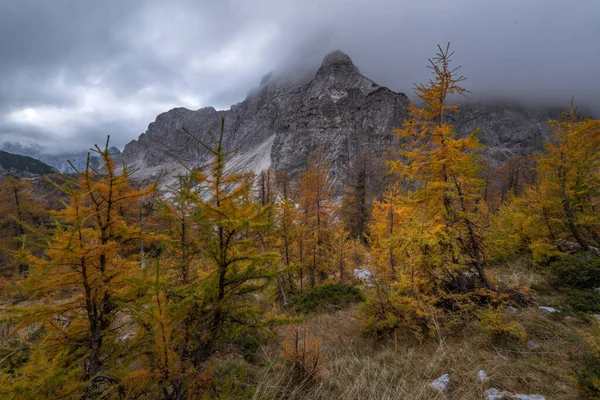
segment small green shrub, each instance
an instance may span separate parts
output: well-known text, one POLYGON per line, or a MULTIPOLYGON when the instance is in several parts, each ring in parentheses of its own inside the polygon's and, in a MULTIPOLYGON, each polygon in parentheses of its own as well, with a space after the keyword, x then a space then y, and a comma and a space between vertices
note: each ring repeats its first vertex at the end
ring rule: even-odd
POLYGON ((294 311, 307 313, 319 310, 327 310, 329 306, 339 307, 346 306, 352 303, 356 303, 364 301, 365 297, 361 290, 357 287, 338 284, 327 284, 309 290, 302 294, 293 297, 290 302, 290 306, 294 311))
POLYGON ((556 287, 568 287, 582 289, 592 289, 600 287, 600 258, 594 252, 588 252, 569 255, 565 255, 560 259, 549 264, 549 269, 554 276, 553 285, 556 287))
POLYGON ((590 289, 585 290, 579 289, 568 289, 565 294, 565 303, 576 312, 587 313, 600 313, 600 293, 590 289))
POLYGON ((247 370, 245 366, 234 363, 227 363, 229 364, 220 365, 215 369, 213 377, 213 382, 206 394, 208 396, 202 398, 221 399, 252 399, 254 395, 254 390, 250 383, 250 378, 247 370))

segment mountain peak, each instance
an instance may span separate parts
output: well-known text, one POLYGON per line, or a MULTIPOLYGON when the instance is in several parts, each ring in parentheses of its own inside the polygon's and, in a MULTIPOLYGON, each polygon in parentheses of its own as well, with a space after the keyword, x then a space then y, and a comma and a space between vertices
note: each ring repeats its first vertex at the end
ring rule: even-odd
POLYGON ((359 73, 359 71, 349 56, 340 50, 336 50, 331 52, 325 56, 317 74, 322 73, 341 71, 349 71, 359 73))

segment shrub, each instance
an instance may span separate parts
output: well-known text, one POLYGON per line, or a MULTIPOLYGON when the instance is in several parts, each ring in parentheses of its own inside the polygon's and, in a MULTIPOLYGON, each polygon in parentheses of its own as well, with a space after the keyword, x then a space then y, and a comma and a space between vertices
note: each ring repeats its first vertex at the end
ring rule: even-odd
POLYGON ((361 323, 363 332, 370 334, 384 335, 393 333, 396 329, 404 329, 409 331, 417 337, 421 337, 429 333, 433 326, 433 321, 437 315, 436 309, 424 299, 418 300, 395 287, 377 286, 370 291, 366 301, 362 308, 362 318, 361 323))
POLYGON ((600 396, 600 329, 595 329, 594 333, 580 332, 590 347, 590 351, 587 360, 584 359, 585 367, 579 374, 579 382, 582 388, 595 397, 600 396))
POLYGON ((320 364, 322 360, 321 351, 321 345, 320 340, 309 333, 306 322, 301 327, 295 326, 290 327, 291 337, 287 340, 283 342, 282 357, 286 362, 292 366, 293 370, 294 379, 298 381, 305 381, 313 379, 319 371, 320 364))
POLYGON ((497 308, 495 309, 490 307, 480 314, 480 323, 483 330, 491 336, 492 340, 505 341, 521 341, 525 340, 527 336, 526 333, 518 322, 514 320, 510 320, 505 313, 503 313, 501 308, 497 308))
POLYGON ((293 297, 290 302, 290 307, 297 312, 311 312, 319 310, 326 310, 329 306, 340 307, 355 303, 364 301, 365 296, 358 287, 350 286, 339 284, 328 284, 311 289, 300 295, 293 297))
POLYGON ((575 254, 566 254, 560 259, 549 264, 549 268, 555 278, 553 282, 555 287, 569 287, 583 289, 592 289, 600 287, 600 258, 594 252, 587 252, 575 254))
POLYGON ((579 289, 569 289, 565 294, 565 303, 570 307, 576 312, 587 313, 600 313, 600 293, 590 289, 585 290, 579 289))

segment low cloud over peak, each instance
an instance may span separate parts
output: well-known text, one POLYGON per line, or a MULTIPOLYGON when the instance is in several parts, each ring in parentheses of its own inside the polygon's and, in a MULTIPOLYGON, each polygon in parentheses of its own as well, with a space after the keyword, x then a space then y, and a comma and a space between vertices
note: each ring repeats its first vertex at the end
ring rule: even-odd
POLYGON ((594 96, 600 89, 595 73, 600 63, 599 25, 600 1, 582 0, 572 3, 555 0, 506 0, 501 2, 426 0, 420 2, 380 0, 321 1, 261 0, 252 3, 240 0, 220 1, 105 0, 96 2, 24 0, 0 2, 0 55, 0 142, 35 144, 53 153, 83 149, 104 141, 108 133, 119 148, 141 133, 158 113, 179 106, 195 109, 210 105, 223 109, 243 99, 268 71, 304 71, 318 68, 324 56, 337 48, 348 54, 363 74, 378 83, 410 95, 413 83, 428 80, 427 59, 435 53, 437 43, 451 42, 456 53, 455 64, 460 65, 473 101, 511 100, 524 104, 557 106, 567 104, 571 97, 598 116, 600 109, 594 96))

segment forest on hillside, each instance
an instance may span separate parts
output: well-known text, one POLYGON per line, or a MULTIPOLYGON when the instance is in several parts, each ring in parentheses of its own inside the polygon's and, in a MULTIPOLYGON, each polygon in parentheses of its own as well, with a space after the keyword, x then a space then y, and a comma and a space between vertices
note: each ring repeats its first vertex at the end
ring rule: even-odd
MULTIPOLYGON (((444 116, 460 110, 448 100, 467 93, 457 68, 452 67, 450 47, 440 47, 430 62, 432 80, 414 87, 421 103, 410 105, 410 116, 395 131, 403 146, 387 152, 384 160, 372 160, 366 155, 348 173, 348 184, 343 193, 335 193, 329 178, 330 161, 317 151, 300 177, 270 170, 257 174, 226 169, 228 154, 222 145, 223 131, 214 133, 215 143, 199 143, 213 155, 209 169, 189 171, 166 188, 158 183, 143 187, 134 180, 136 171, 116 164, 107 144, 93 149, 102 160, 101 168, 90 164, 73 175, 54 176, 35 182, 5 176, 0 185, 0 397, 8 399, 187 399, 210 398, 483 398, 485 388, 476 383, 468 390, 455 386, 438 390, 428 383, 454 367, 460 383, 470 382, 466 372, 479 366, 457 355, 461 346, 472 346, 469 357, 522 372, 494 382, 507 391, 534 390, 550 398, 597 398, 600 388, 600 298, 600 121, 581 117, 572 101, 560 120, 550 121, 553 133, 541 154, 513 157, 497 167, 481 158, 478 131, 459 139, 444 116), (535 353, 532 341, 554 343, 553 351, 535 353), (532 277, 530 283, 510 276, 508 265, 519 265, 512 270, 532 277), (554 300, 550 315, 541 315, 537 307, 554 300), (509 361, 491 361, 489 354, 508 356, 509 361), (427 360, 438 360, 431 370, 427 360), (535 377, 520 378, 537 370, 535 377)), ((199 141, 193 132, 181 132, 199 141)))

